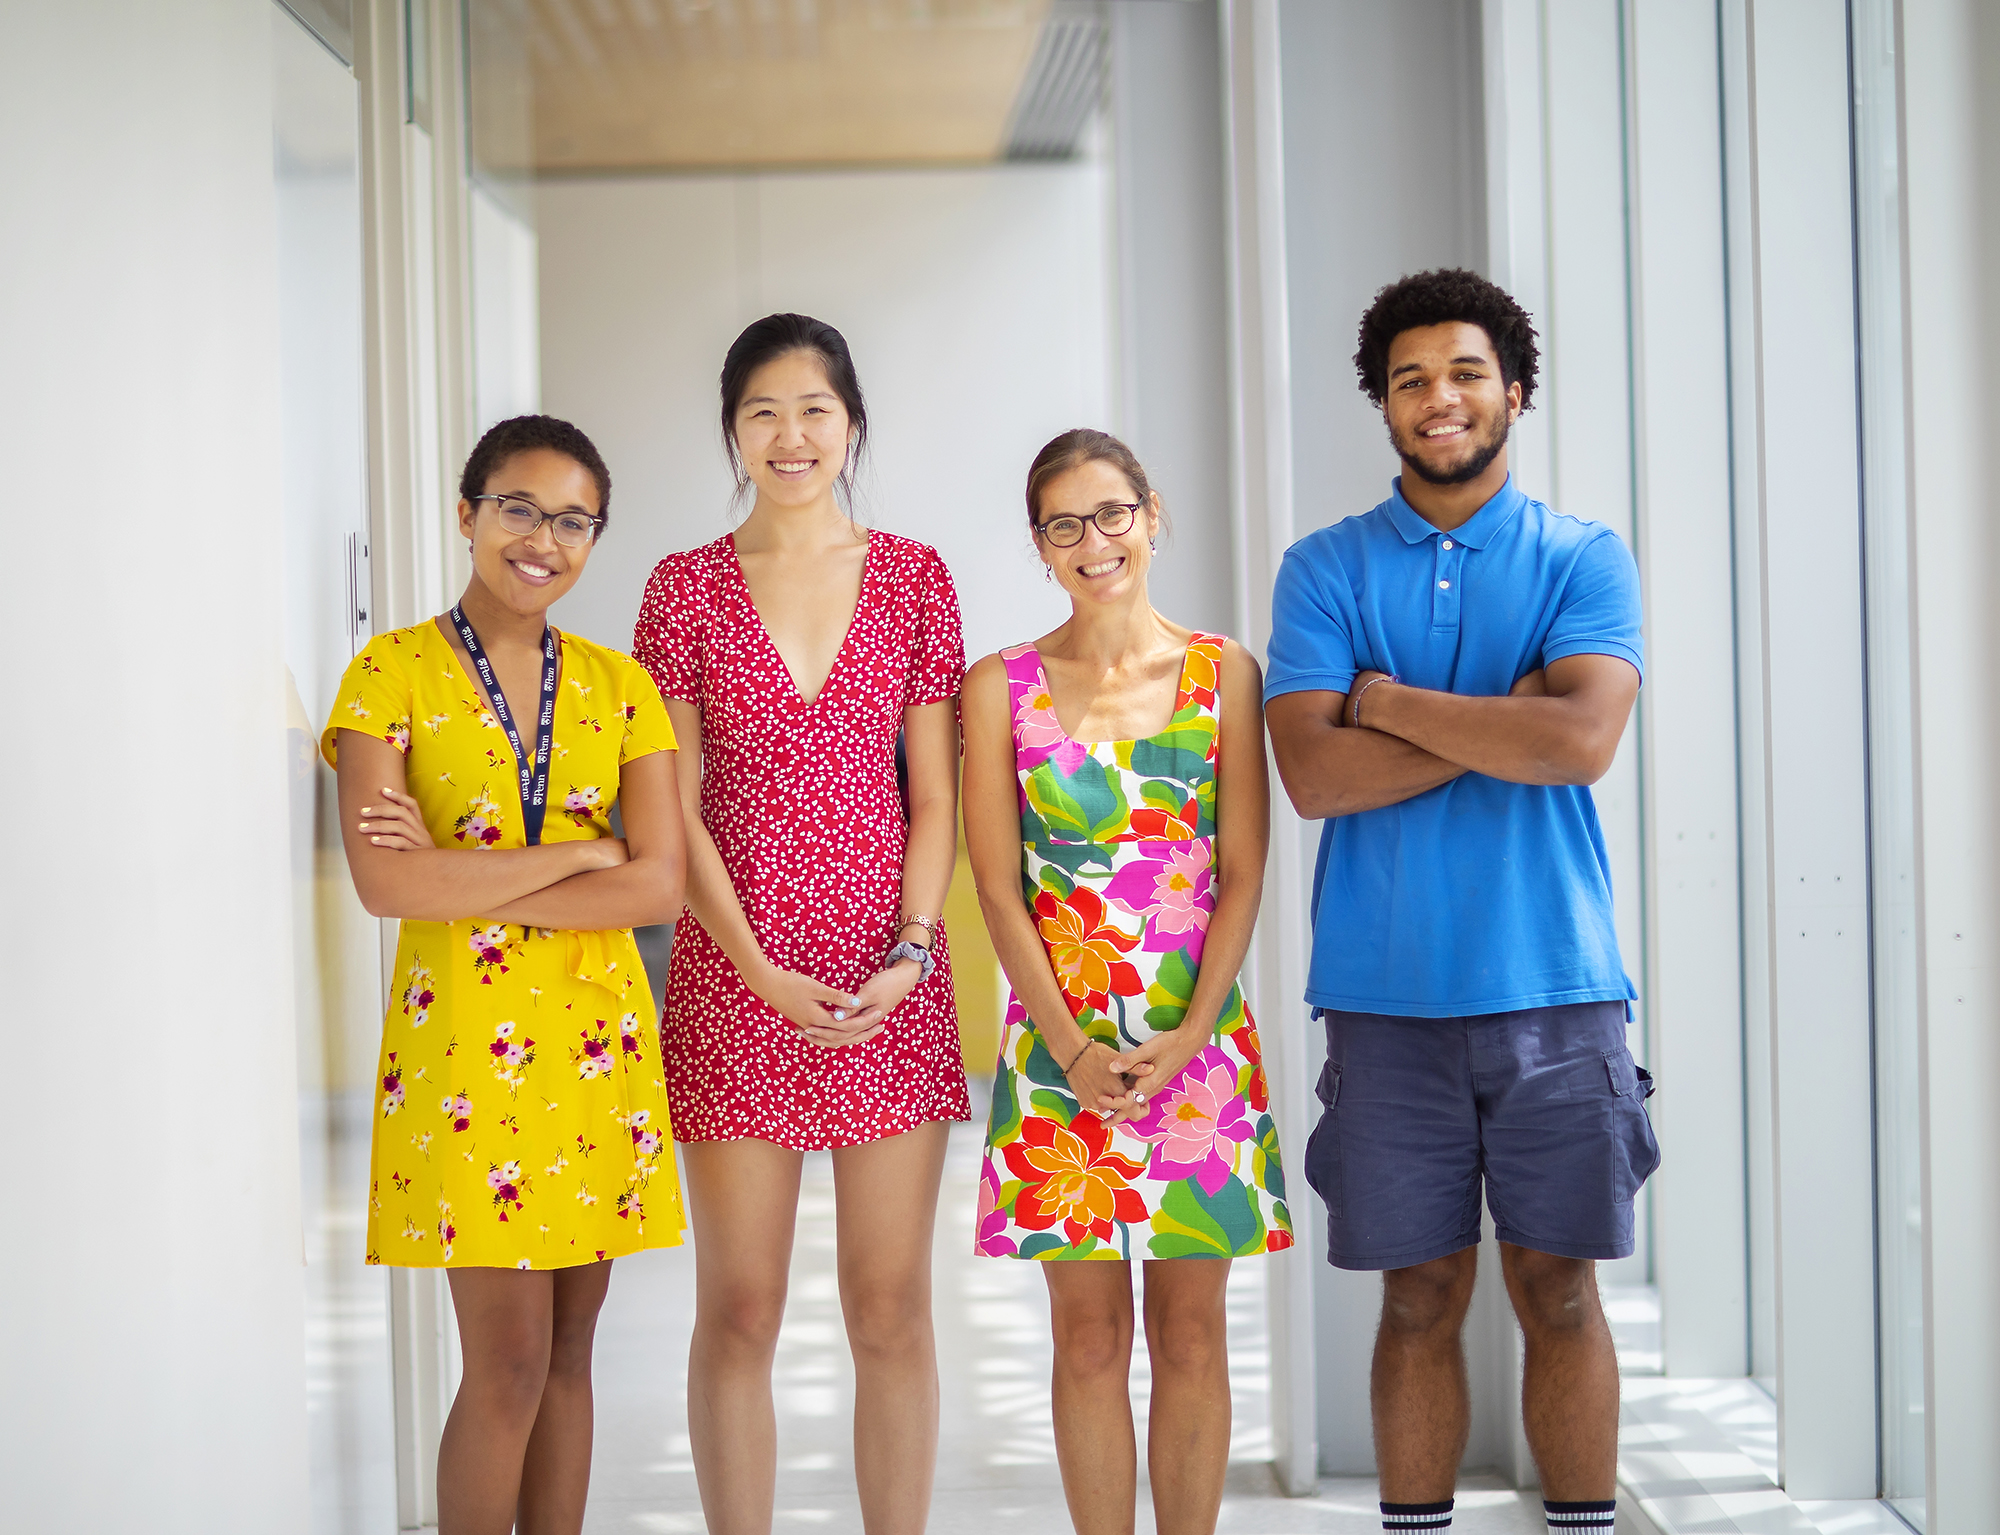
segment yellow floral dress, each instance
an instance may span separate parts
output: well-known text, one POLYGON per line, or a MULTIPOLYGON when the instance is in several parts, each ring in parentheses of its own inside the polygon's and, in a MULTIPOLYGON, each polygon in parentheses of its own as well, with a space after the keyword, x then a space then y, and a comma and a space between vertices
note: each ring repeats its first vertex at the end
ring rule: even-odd
MULTIPOLYGON (((373 1136, 367 1262, 404 1267, 562 1268, 680 1243, 684 1222, 659 1054, 657 1011, 632 933, 541 929, 468 920, 402 922, 381 1052, 373 1136)), ((320 744, 333 765, 342 728, 377 736, 405 753, 408 785, 439 848, 479 851, 524 846, 516 761, 476 676, 467 672, 434 620, 374 637, 346 671, 320 744)), ((544 843, 606 837, 624 763, 676 746, 670 722, 652 678, 628 656, 563 633, 544 843)))

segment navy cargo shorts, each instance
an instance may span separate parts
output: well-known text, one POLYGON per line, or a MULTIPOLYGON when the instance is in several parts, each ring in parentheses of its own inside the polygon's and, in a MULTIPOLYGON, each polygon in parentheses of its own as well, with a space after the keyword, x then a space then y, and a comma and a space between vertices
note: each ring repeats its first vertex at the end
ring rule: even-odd
POLYGON ((1652 1093, 1652 1077, 1636 1065, 1626 1045, 1626 1002, 1610 1001, 1544 1007, 1505 1013, 1435 1019, 1315 1009, 1327 1028, 1327 1061, 1316 1089, 1324 1109, 1306 1152, 1307 1179, 1327 1207, 1330 1262, 1343 1269, 1386 1270, 1418 1265, 1479 1243, 1482 1190, 1501 1241, 1576 1260, 1630 1256, 1634 1246, 1634 1197, 1661 1159, 1644 1101, 1652 1093))

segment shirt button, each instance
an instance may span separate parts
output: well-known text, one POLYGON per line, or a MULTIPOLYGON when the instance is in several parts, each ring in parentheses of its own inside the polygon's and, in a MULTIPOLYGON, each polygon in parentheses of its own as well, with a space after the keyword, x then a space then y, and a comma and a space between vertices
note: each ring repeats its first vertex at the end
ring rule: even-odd
POLYGON ((1440 580, 1437 584, 1440 589, 1448 589, 1450 585, 1449 580, 1440 580))
POLYGON ((1441 541, 1441 548, 1446 551, 1451 550, 1454 546, 1453 541, 1448 538, 1441 541))

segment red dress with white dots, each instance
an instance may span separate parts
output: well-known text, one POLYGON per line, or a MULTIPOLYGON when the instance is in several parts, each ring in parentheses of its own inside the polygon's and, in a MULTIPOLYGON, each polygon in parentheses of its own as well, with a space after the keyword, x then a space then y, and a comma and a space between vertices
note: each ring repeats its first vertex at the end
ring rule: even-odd
MULTIPOLYGON (((905 709, 955 698, 964 678, 963 640, 955 589, 941 558, 927 545, 871 530, 857 607, 838 657, 816 700, 805 704, 753 605, 732 536, 661 561, 647 583, 632 648, 667 697, 695 704, 702 713, 702 816, 764 954, 774 963, 850 993, 878 972, 899 914, 906 827, 894 760, 905 709)), ((675 1137, 687 1142, 758 1137, 799 1151, 865 1143, 936 1121, 971 1117, 945 935, 936 933, 934 971, 890 1014, 885 1030, 868 1043, 827 1051, 804 1039, 790 1022, 752 993, 692 912, 684 912, 672 946, 662 1023, 662 1056, 675 1137)))

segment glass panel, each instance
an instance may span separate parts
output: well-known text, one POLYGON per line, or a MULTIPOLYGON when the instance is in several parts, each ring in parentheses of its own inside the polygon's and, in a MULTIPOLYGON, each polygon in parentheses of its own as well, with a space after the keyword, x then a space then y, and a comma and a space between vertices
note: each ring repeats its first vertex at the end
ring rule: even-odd
POLYGON ((363 422, 363 286, 357 87, 351 73, 291 18, 274 7, 274 147, 280 315, 285 654, 290 685, 291 855, 306 1295, 306 1366, 311 1512, 314 1535, 394 1529, 396 1515, 385 1277, 363 1263, 374 1062, 380 1015, 379 924, 360 907, 348 878, 338 829, 333 776, 317 754, 317 736, 342 673, 367 625, 366 503, 363 422))
POLYGON ((1922 1275, 1923 1245, 1918 1084, 1918 958, 1915 935, 1915 842, 1911 627, 1903 420, 1901 217, 1894 0, 1859 0, 1851 11, 1863 450, 1871 811, 1871 877, 1877 1118, 1877 1214, 1881 1493, 1919 1530, 1925 1528, 1925 1370, 1922 1275))
POLYGON ((525 0, 466 0, 468 165, 474 180, 519 219, 529 222, 534 169, 534 84, 530 66, 529 17, 525 0))

